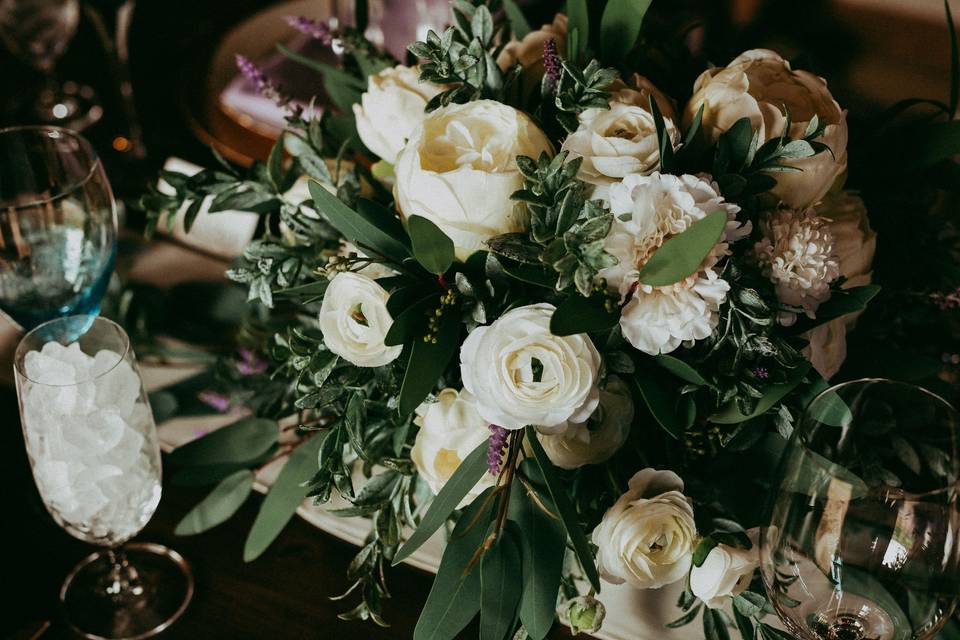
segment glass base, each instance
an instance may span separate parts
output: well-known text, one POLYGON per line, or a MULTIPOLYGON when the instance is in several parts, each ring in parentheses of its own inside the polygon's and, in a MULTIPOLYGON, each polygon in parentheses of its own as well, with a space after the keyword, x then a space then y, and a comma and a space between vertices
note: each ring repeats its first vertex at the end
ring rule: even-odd
POLYGON ((116 571, 115 557, 112 550, 98 551, 86 557, 68 575, 60 591, 60 600, 66 621, 82 637, 92 640, 136 640, 153 636, 165 630, 184 613, 193 595, 194 581, 190 566, 180 554, 162 545, 150 543, 131 543, 122 547, 125 558, 122 574, 116 571))

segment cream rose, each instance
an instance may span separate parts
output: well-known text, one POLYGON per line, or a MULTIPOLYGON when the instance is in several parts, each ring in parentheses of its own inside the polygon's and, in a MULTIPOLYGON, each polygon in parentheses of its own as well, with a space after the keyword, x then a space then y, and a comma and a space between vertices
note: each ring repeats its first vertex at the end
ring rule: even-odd
POLYGON ((571 158, 583 158, 578 177, 587 182, 601 187, 609 185, 630 174, 648 175, 659 168, 659 146, 654 119, 648 108, 651 95, 663 114, 666 130, 676 146, 680 139, 679 132, 674 124, 675 114, 670 100, 645 78, 635 73, 630 87, 618 79, 611 88, 610 109, 589 108, 578 116, 579 128, 564 140, 562 150, 569 152, 571 158))
POLYGON ((385 346, 384 339, 393 321, 386 307, 388 292, 370 278, 357 273, 340 272, 331 280, 326 290, 319 314, 319 324, 326 346, 334 353, 357 366, 364 367, 374 367, 388 364, 400 355, 403 346, 385 346))
MULTIPOLYGON (((420 475, 435 494, 439 492, 467 456, 490 436, 489 423, 480 416, 476 409, 475 399, 469 392, 446 388, 439 393, 434 402, 426 402, 417 409, 415 422, 420 428, 410 455, 420 475)), ((462 501, 458 509, 468 504, 485 489, 495 483, 495 477, 489 473, 484 475, 462 501)))
POLYGON ((523 113, 496 101, 480 100, 460 105, 454 104, 433 111, 414 132, 398 158, 396 169, 395 196, 403 217, 418 215, 431 220, 454 242, 457 257, 462 260, 483 247, 484 240, 503 233, 523 231, 527 224, 523 208, 509 198, 524 183, 516 166, 516 156, 521 155, 537 158, 541 152, 553 152, 545 134, 523 113))
POLYGON ((490 325, 478 327, 469 334, 461 349, 461 371, 464 387, 477 398, 478 412, 490 423, 509 429, 520 429, 527 425, 550 427, 569 421, 582 423, 593 413, 599 402, 597 383, 600 355, 587 335, 555 336, 549 331, 550 320, 555 309, 553 305, 542 303, 516 308, 506 313, 490 325))
POLYGON ((754 528, 746 532, 753 546, 749 550, 723 544, 719 544, 712 549, 699 567, 694 566, 690 573, 690 589, 695 596, 704 602, 707 607, 714 609, 722 607, 728 598, 738 595, 747 589, 759 564, 759 552, 758 543, 759 529, 754 528))
POLYGON ((606 461, 617 452, 627 439, 634 414, 633 403, 628 390, 623 382, 614 376, 608 380, 607 389, 600 391, 600 404, 588 421, 581 423, 571 423, 562 432, 554 434, 538 434, 541 443, 550 460, 559 468, 572 469, 589 464, 598 464, 606 461))
POLYGON ((605 514, 591 536, 598 547, 597 561, 601 577, 614 584, 628 583, 638 589, 655 589, 675 582, 685 577, 691 565, 696 531, 692 507, 683 493, 683 482, 675 473, 647 468, 636 473, 629 482, 629 488, 605 514))
POLYGON ((399 65, 383 70, 368 78, 368 90, 362 94, 360 103, 353 105, 357 131, 364 145, 382 159, 393 164, 410 135, 426 116, 425 108, 429 100, 444 90, 431 82, 420 82, 418 68, 399 65))
MULTIPOLYGON (((847 278, 841 287, 845 289, 870 284, 872 277, 872 265, 876 247, 876 234, 870 226, 865 205, 860 197, 849 191, 827 196, 816 209, 816 214, 825 220, 833 239, 833 253, 838 263, 840 275, 847 278)), ((846 332, 854 324, 859 314, 855 313, 836 318, 813 329, 806 334, 810 344, 803 352, 819 373, 827 380, 837 373, 846 357, 846 332)))
POLYGON ((512 40, 506 44, 496 60, 498 66, 504 71, 516 64, 523 66, 522 80, 525 93, 538 86, 545 71, 543 59, 544 55, 544 46, 550 40, 555 40, 557 47, 557 51, 560 56, 565 56, 568 24, 567 15, 557 13, 551 24, 545 24, 539 30, 531 31, 522 40, 512 40))
POLYGON ((846 111, 840 109, 827 87, 825 80, 808 72, 792 70, 789 63, 773 51, 758 49, 744 52, 725 67, 706 70, 695 82, 693 95, 684 111, 684 124, 688 127, 699 109, 703 105, 702 131, 710 141, 714 141, 740 118, 747 117, 759 134, 760 143, 782 134, 786 121, 782 108, 787 107, 791 118, 790 136, 801 138, 809 122, 815 114, 825 129, 818 141, 827 145, 832 152, 822 152, 807 158, 787 160, 783 162, 802 171, 771 173, 778 183, 771 193, 788 207, 805 209, 823 198, 847 168, 847 132, 846 111))

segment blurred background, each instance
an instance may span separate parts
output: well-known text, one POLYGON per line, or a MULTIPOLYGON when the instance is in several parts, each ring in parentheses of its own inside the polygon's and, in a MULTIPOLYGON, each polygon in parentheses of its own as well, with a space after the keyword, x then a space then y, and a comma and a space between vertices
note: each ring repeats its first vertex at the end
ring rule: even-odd
MULTIPOLYGON (((229 158, 242 163, 265 155, 283 120, 279 112, 263 100, 237 74, 233 54, 243 53, 265 68, 290 93, 304 99, 321 92, 318 74, 281 58, 273 47, 279 40, 298 50, 322 46, 288 26, 283 17, 293 14, 351 22, 352 0, 47 0, 0 0, 0 65, 5 79, 0 92, 0 126, 35 122, 45 117, 82 130, 100 151, 119 197, 138 194, 166 158, 175 155, 202 165, 211 162, 207 145, 214 145, 229 158)), ((690 77, 672 78, 671 84, 687 87, 704 63, 722 64, 747 47, 774 47, 799 66, 828 77, 837 100, 862 118, 909 96, 947 100, 950 45, 941 0, 688 0, 653 3, 653 14, 664 27, 681 32, 692 54, 690 77)), ((371 3, 370 35, 402 57, 404 44, 431 28, 442 28, 448 16, 447 0, 381 0, 371 3)), ((532 25, 548 22, 563 2, 546 0, 521 1, 532 25)), ((950 0, 956 14, 960 14, 960 0, 950 0)))

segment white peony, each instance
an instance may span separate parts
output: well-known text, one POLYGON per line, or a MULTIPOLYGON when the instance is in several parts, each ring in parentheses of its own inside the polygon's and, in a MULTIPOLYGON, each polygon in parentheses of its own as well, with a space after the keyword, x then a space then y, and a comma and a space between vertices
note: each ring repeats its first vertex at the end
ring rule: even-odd
POLYGON ((723 200, 716 185, 706 178, 690 175, 675 176, 656 173, 647 176, 631 174, 609 188, 610 209, 616 218, 604 248, 618 259, 618 264, 601 271, 609 286, 619 292, 623 300, 630 298, 621 315, 620 325, 626 339, 636 348, 653 355, 673 351, 683 343, 702 339, 710 335, 719 320, 719 307, 725 300, 729 286, 713 269, 729 251, 728 244, 749 234, 750 225, 741 225, 735 217, 740 208, 723 200), (723 235, 698 272, 673 285, 658 287, 638 284, 639 270, 666 240, 686 230, 695 222, 716 211, 726 211, 729 221, 723 235))
POLYGON ((400 65, 382 70, 368 78, 368 90, 363 94, 359 103, 353 105, 357 132, 364 145, 383 160, 393 164, 413 131, 426 117, 425 109, 429 100, 444 90, 441 86, 419 80, 419 68, 400 65))
POLYGON ((617 452, 627 439, 634 414, 634 406, 629 392, 624 383, 616 377, 612 377, 608 380, 607 389, 600 391, 600 404, 587 422, 571 423, 561 432, 553 434, 539 433, 538 437, 547 455, 556 466, 566 469, 572 469, 589 464, 598 464, 606 461, 617 452))
POLYGON ((395 192, 398 207, 404 217, 419 215, 431 220, 454 242, 457 257, 462 260, 483 247, 486 240, 502 233, 523 231, 528 226, 524 210, 509 197, 524 184, 517 167, 516 156, 521 155, 537 158, 541 152, 553 152, 549 140, 528 116, 507 105, 491 100, 481 100, 462 104, 452 104, 431 113, 413 133, 397 161, 395 192))
POLYGON ((685 577, 691 565, 696 533, 693 511, 688 499, 683 495, 683 481, 675 473, 648 468, 637 472, 629 482, 629 488, 605 514, 591 536, 598 548, 597 559, 600 574, 607 581, 615 584, 628 583, 638 589, 655 589, 675 582, 685 577))
POLYGON ((550 427, 569 421, 582 423, 593 413, 599 402, 597 379, 601 360, 598 352, 587 335, 556 336, 549 331, 550 320, 555 310, 553 305, 542 303, 516 308, 506 313, 490 325, 477 327, 468 336, 461 348, 461 371, 464 387, 476 397, 480 415, 490 423, 509 429, 520 429, 527 425, 550 427))
MULTIPOLYGON (((426 402, 418 407, 415 422, 420 428, 410 455, 420 475, 435 494, 440 491, 466 457, 490 436, 489 423, 480 416, 476 409, 475 399, 469 392, 446 388, 438 393, 435 402, 426 402)), ((468 504, 484 490, 494 484, 496 479, 492 474, 485 474, 460 503, 458 509, 468 504)))
POLYGON ((728 598, 738 595, 747 589, 759 564, 759 550, 758 543, 759 529, 754 528, 746 532, 753 546, 749 550, 723 544, 719 544, 712 549, 699 567, 694 566, 690 572, 690 588, 692 593, 708 607, 714 609, 722 607, 728 598))
POLYGON ((830 297, 830 284, 840 275, 839 264, 834 253, 834 240, 826 221, 809 210, 800 212, 786 209, 769 213, 760 224, 764 236, 753 246, 756 256, 765 276, 774 283, 778 299, 785 305, 801 308, 810 318, 814 318, 817 307, 830 297))
MULTIPOLYGON (((860 197, 849 192, 843 192, 833 195, 828 195, 821 204, 816 207, 816 214, 824 219, 834 240, 834 254, 838 263, 840 274, 846 279, 841 288, 846 289, 870 284, 872 276, 872 265, 876 247, 876 234, 870 226, 865 205, 860 197)), ((819 373, 827 380, 837 373, 846 357, 846 332, 855 322, 859 314, 855 313, 836 318, 816 327, 806 334, 809 344, 804 353, 819 373)))
POLYGON ((664 116, 665 128, 676 146, 681 136, 674 123, 675 116, 670 101, 645 78, 635 73, 632 88, 619 80, 611 87, 611 101, 609 109, 594 108, 585 110, 578 117, 580 127, 563 141, 562 150, 569 152, 571 159, 579 157, 583 158, 578 177, 586 182, 602 187, 613 183, 630 174, 636 173, 646 175, 659 168, 659 146, 654 119, 649 110, 649 100, 652 95, 664 116))
POLYGON ((331 280, 326 290, 319 314, 319 325, 326 345, 331 351, 355 365, 362 367, 375 367, 390 363, 400 355, 403 346, 385 346, 384 339, 393 322, 386 306, 389 293, 369 277, 357 273, 340 272, 331 280))
POLYGON ((759 134, 760 143, 782 135, 786 120, 783 109, 788 109, 791 120, 790 137, 801 138, 809 122, 815 114, 826 128, 823 135, 816 140, 827 145, 832 152, 822 152, 807 158, 787 160, 783 162, 802 171, 770 174, 778 181, 772 193, 786 206, 803 210, 822 199, 847 169, 847 134, 846 111, 841 110, 829 91, 825 80, 808 72, 792 70, 789 63, 773 51, 758 49, 744 52, 727 66, 704 71, 694 84, 694 93, 685 110, 683 123, 688 127, 699 108, 703 106, 702 130, 709 141, 714 142, 740 118, 747 117, 759 134))

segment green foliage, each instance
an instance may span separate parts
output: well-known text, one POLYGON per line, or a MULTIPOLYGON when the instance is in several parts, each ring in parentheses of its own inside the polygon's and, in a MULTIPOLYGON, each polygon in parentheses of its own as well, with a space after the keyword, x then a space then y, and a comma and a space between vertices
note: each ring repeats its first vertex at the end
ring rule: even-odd
POLYGON ((494 543, 484 554, 481 560, 479 569, 481 585, 480 640, 503 640, 508 637, 514 625, 522 592, 522 583, 516 579, 516 570, 521 564, 521 556, 519 546, 513 528, 507 527, 496 539, 494 543))
POLYGON ((242 469, 226 477, 199 503, 184 516, 175 528, 174 534, 182 536, 199 534, 224 522, 232 516, 246 500, 252 489, 254 477, 250 470, 242 469))
POLYGON ((594 108, 609 109, 610 95, 606 90, 618 75, 615 69, 601 67, 597 60, 591 60, 583 69, 567 59, 562 64, 562 70, 556 91, 555 106, 558 111, 557 120, 568 133, 576 130, 579 125, 577 115, 588 109, 594 108))
POLYGON ((601 49, 603 60, 611 65, 621 63, 637 41, 647 11, 650 7, 652 0, 608 0, 601 21, 601 49))
POLYGON ((432 222, 426 218, 414 215, 407 220, 407 225, 411 240, 413 253, 416 258, 429 272, 440 275, 446 272, 453 263, 455 258, 453 242, 432 222))
POLYGON ((685 231, 666 240, 647 261, 640 270, 638 278, 641 283, 658 287, 671 285, 684 279, 697 272, 705 259, 715 247, 722 235, 728 220, 726 211, 716 211, 695 222, 685 231))
POLYGON ((515 0, 502 0, 503 7, 509 22, 510 28, 514 38, 520 41, 532 30, 522 11, 515 0))
POLYGON ((249 417, 242 419, 230 425, 221 428, 203 437, 181 446, 169 455, 168 460, 172 466, 188 466, 243 463, 257 458, 277 442, 278 430, 275 421, 249 417))
POLYGON ((567 50, 569 59, 575 63, 579 63, 584 57, 589 45, 590 29, 588 5, 587 0, 567 0, 565 13, 568 17, 568 33, 567 50))

